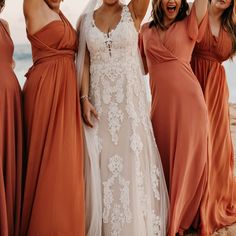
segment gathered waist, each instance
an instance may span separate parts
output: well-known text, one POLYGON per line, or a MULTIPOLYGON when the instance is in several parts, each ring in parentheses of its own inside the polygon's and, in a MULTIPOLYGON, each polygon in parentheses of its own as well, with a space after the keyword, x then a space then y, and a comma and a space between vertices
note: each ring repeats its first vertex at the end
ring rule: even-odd
POLYGON ((69 59, 72 61, 76 60, 75 59, 75 52, 71 50, 67 50, 69 51, 60 51, 56 53, 53 52, 48 54, 45 56, 40 56, 36 58, 33 58, 33 65, 29 70, 25 76, 28 77, 35 68, 37 66, 41 64, 53 62, 55 62, 55 60, 68 58, 69 59))
POLYGON ((42 63, 53 61, 58 59, 67 58, 74 60, 75 58, 75 52, 70 50, 71 51, 67 50, 69 51, 61 51, 60 53, 60 51, 56 53, 49 53, 48 55, 44 56, 33 58, 33 63, 34 63, 33 65, 35 66, 42 63))
POLYGON ((222 64, 223 61, 219 60, 215 54, 207 51, 194 51, 192 57, 193 59, 194 57, 203 59, 207 60, 221 64, 222 64))

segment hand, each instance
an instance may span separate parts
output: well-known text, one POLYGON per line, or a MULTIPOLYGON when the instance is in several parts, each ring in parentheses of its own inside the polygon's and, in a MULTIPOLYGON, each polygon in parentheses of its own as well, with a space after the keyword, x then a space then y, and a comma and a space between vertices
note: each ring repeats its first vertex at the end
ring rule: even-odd
POLYGON ((90 102, 88 99, 84 99, 83 101, 82 99, 82 113, 85 124, 92 128, 93 128, 92 117, 93 115, 98 121, 98 115, 95 108, 90 102))

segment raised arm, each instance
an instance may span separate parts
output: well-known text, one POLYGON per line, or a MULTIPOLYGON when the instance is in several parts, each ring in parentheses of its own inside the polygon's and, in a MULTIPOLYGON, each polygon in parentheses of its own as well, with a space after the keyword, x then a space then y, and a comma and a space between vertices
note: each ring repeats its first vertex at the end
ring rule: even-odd
POLYGON ((137 27, 140 28, 141 23, 146 14, 150 0, 131 0, 128 6, 131 12, 133 18, 135 22, 137 27))
POLYGON ((45 4, 44 0, 24 0, 23 3, 23 5, 24 13, 26 17, 30 17, 32 15, 36 12, 41 10, 43 8, 43 4, 45 4))
POLYGON ((60 1, 53 3, 52 1, 40 0, 24 0, 24 13, 26 22, 26 26, 29 33, 33 34, 52 21, 56 20, 60 20, 60 18, 58 14, 59 13, 60 1))
POLYGON ((208 4, 208 0, 195 0, 194 3, 196 11, 197 20, 198 22, 198 24, 199 26, 202 21, 207 11, 208 4))

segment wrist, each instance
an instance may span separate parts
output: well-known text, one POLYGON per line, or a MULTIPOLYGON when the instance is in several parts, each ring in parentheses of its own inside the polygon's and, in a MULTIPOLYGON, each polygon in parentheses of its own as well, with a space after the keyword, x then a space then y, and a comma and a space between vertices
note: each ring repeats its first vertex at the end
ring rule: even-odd
POLYGON ((87 100, 88 102, 89 100, 89 96, 87 95, 82 95, 80 98, 81 103, 82 102, 87 100))

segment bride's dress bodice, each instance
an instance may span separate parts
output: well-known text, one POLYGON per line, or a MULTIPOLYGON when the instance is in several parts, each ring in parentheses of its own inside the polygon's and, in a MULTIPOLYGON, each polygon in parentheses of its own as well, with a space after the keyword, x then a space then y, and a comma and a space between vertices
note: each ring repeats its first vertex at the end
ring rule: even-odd
POLYGON ((145 83, 143 79, 139 54, 138 47, 138 33, 136 29, 128 7, 124 5, 122 12, 120 21, 116 27, 110 32, 106 34, 99 29, 94 22, 93 15, 88 15, 87 18, 90 26, 86 33, 86 39, 87 45, 90 55, 90 95, 92 103, 94 104, 100 116, 104 117, 108 122, 108 128, 110 132, 113 143, 117 146, 119 137, 119 131, 122 124, 128 118, 132 120, 132 130, 141 123, 148 130, 148 125, 149 115, 146 97, 145 83))
POLYGON ((124 6, 122 11, 121 18, 117 26, 108 33, 104 33, 97 27, 92 15, 88 16, 88 20, 92 23, 87 33, 87 45, 90 53, 91 67, 91 72, 98 69, 98 67, 102 67, 105 71, 108 67, 112 70, 116 68, 122 67, 123 69, 127 69, 127 61, 130 64, 137 64, 133 62, 137 59, 138 46, 136 42, 138 42, 138 33, 135 28, 133 20, 127 6, 124 6))

